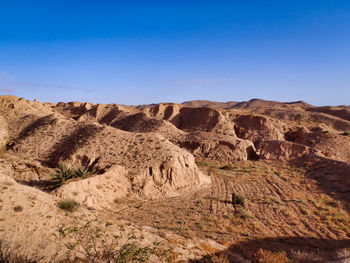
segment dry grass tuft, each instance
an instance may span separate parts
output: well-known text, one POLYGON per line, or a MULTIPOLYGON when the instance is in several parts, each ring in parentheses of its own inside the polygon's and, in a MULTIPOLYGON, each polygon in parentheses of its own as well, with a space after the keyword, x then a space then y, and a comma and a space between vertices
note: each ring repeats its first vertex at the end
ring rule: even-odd
POLYGON ((58 203, 58 207, 63 210, 70 212, 74 212, 75 211, 79 208, 80 204, 80 203, 72 199, 66 199, 59 202, 58 203))
POLYGON ((267 250, 261 249, 259 249, 253 256, 251 263, 288 263, 289 261, 286 252, 272 252, 267 250))

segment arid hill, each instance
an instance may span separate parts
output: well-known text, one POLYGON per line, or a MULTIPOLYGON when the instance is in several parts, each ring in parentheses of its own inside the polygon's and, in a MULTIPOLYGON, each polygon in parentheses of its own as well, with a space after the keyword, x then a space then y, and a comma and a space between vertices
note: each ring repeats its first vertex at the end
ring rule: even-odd
POLYGON ((76 259, 80 262, 108 262, 109 258, 143 259, 152 262, 347 262, 350 258, 350 113, 348 106, 328 107, 314 107, 302 101, 287 103, 254 99, 246 102, 232 102, 192 101, 181 104, 169 103, 135 106, 78 102, 41 103, 11 96, 0 96, 0 249, 23 261, 25 257, 43 262, 68 262, 76 259))

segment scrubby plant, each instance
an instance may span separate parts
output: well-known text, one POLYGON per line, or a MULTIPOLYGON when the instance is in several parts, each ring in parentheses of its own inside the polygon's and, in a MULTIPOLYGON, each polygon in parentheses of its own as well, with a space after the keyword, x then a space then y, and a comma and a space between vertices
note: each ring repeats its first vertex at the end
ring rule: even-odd
POLYGON ((63 163, 59 163, 58 167, 55 171, 56 173, 51 176, 57 181, 57 184, 62 185, 68 180, 72 178, 73 178, 74 172, 73 170, 69 168, 63 163))
POLYGON ((236 205, 241 205, 243 208, 245 204, 245 199, 246 199, 243 195, 235 193, 234 191, 232 194, 232 203, 236 205))
POLYGON ((260 248, 253 256, 251 263, 288 263, 289 261, 286 252, 273 252, 266 250, 260 248))
POLYGON ((75 170, 74 171, 73 177, 85 178, 86 177, 90 174, 89 170, 86 168, 79 168, 75 170))
POLYGON ((70 212, 73 212, 79 208, 80 204, 80 203, 72 199, 66 199, 59 202, 58 203, 58 207, 63 210, 70 212))
MULTIPOLYGON (((226 255, 222 254, 217 254, 219 255, 211 255, 206 257, 202 260, 200 261, 203 263, 230 263, 230 262, 226 255)), ((195 260, 191 261, 189 262, 199 262, 195 260)))
POLYGON ((15 246, 5 245, 4 241, 0 239, 0 262, 3 263, 36 263, 41 261, 41 258, 33 258, 35 257, 29 255, 22 246, 15 246))
POLYGON ((52 176, 59 186, 64 184, 67 180, 74 178, 83 178, 87 177, 90 173, 88 169, 86 168, 82 168, 80 167, 76 169, 71 169, 66 165, 63 163, 59 163, 58 167, 55 171, 56 173, 52 175, 52 176))
POLYGON ((16 212, 20 212, 23 211, 23 206, 19 205, 17 206, 16 206, 12 209, 16 212))
POLYGON ((224 170, 231 170, 229 171, 234 170, 234 167, 232 165, 228 164, 226 165, 222 165, 224 166, 219 167, 219 169, 224 170))
POLYGON ((350 135, 350 131, 344 131, 341 135, 347 136, 350 135))
POLYGON ((137 238, 133 232, 126 234, 124 228, 120 227, 119 235, 113 235, 107 236, 106 232, 110 233, 110 228, 111 224, 102 223, 97 220, 93 220, 81 225, 74 223, 69 226, 60 226, 58 229, 58 233, 57 237, 63 241, 64 245, 68 250, 68 254, 67 257, 77 257, 82 258, 88 262, 113 262, 117 263, 148 262, 151 255, 155 255, 166 260, 172 258, 170 255, 170 250, 161 248, 159 243, 154 243, 153 246, 143 246, 138 242, 139 238, 137 238), (105 229, 104 229, 100 226, 105 226, 105 229))
POLYGON ((242 207, 240 207, 237 211, 237 212, 241 218, 245 219, 252 218, 253 218, 253 216, 250 211, 247 210, 242 207))
POLYGON ((316 144, 316 140, 312 139, 307 141, 309 142, 308 143, 312 145, 315 144, 316 144))

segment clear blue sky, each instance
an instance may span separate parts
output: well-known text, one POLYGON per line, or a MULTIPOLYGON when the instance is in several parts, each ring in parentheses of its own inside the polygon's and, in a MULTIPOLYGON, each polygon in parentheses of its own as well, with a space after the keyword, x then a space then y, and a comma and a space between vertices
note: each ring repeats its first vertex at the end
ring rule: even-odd
POLYGON ((179 102, 195 99, 206 99, 220 101, 239 101, 257 98, 285 101, 304 100, 315 105, 350 104, 350 0, 330 0, 248 1, 207 1, 203 0, 145 1, 64 1, 29 1, 1 0, 0 5, 0 94, 11 94, 33 100, 58 102, 76 100, 106 103, 137 104, 172 101, 179 102))

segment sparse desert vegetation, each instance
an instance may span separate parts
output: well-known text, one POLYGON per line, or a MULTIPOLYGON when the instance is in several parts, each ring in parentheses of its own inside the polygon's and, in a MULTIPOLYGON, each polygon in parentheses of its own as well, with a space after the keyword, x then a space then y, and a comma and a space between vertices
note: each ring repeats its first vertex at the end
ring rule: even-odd
POLYGON ((80 204, 80 203, 72 199, 66 199, 58 202, 58 207, 63 210, 69 212, 73 212, 79 208, 80 204))
POLYGON ((72 169, 67 167, 68 166, 63 163, 59 163, 58 167, 55 171, 55 174, 52 175, 53 179, 54 179, 56 184, 59 186, 63 185, 67 181, 70 179, 79 178, 86 178, 89 174, 89 172, 87 168, 82 168, 80 167, 76 169, 72 169))

